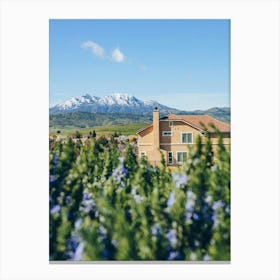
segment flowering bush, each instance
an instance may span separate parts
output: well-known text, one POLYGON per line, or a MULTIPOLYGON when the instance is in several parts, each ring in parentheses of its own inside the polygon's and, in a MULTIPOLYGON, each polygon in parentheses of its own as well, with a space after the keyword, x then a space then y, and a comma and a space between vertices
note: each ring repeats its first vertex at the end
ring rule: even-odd
POLYGON ((108 143, 101 143, 94 139, 90 139, 84 145, 79 141, 75 143, 69 138, 65 143, 52 142, 50 148, 50 260, 204 260, 230 260, 230 154, 223 143, 220 135, 217 150, 213 155, 211 142, 208 136, 206 143, 202 145, 201 138, 197 138, 196 144, 190 152, 186 163, 176 170, 170 170, 166 168, 163 159, 161 167, 153 167, 144 159, 138 161, 131 145, 128 144, 125 154, 120 154, 116 145, 108 143))

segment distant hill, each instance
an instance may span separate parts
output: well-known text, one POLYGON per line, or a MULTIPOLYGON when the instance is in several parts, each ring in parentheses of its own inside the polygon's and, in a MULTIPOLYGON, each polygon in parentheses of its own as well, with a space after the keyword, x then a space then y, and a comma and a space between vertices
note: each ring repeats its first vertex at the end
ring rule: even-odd
POLYGON ((213 117, 221 121, 228 123, 230 122, 230 107, 215 107, 207 110, 203 110, 187 111, 182 111, 176 114, 181 115, 208 115, 213 117))
MULTIPOLYGON (((92 113, 75 111, 73 112, 61 114, 50 114, 50 127, 72 127, 83 128, 97 126, 119 125, 123 125, 135 123, 152 123, 152 110, 148 113, 137 114, 129 113, 92 113)), ((196 115, 200 115, 206 114, 214 117, 222 121, 226 122, 230 122, 230 108, 226 107, 222 108, 212 108, 204 111, 200 110, 190 111, 181 111, 175 113, 177 114, 196 115)), ((161 117, 167 115, 161 112, 161 117)))
POLYGON ((152 120, 151 116, 141 114, 121 113, 99 113, 77 112, 72 112, 65 114, 50 114, 50 127, 64 127, 71 126, 79 128, 91 127, 96 126, 121 125, 136 123, 148 123, 152 120))

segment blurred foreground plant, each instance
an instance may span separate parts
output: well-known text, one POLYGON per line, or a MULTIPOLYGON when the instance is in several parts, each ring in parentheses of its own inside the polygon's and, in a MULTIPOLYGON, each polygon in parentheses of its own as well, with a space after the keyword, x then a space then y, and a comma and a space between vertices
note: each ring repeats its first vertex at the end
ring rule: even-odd
POLYGON ((164 162, 158 167, 151 166, 145 159, 138 162, 131 146, 128 144, 125 154, 121 154, 115 145, 91 139, 83 145, 79 142, 75 143, 69 138, 64 144, 57 142, 51 144, 50 151, 50 260, 230 260, 230 154, 223 144, 221 136, 217 130, 218 139, 217 152, 213 153, 210 138, 206 132, 205 142, 199 137, 185 164, 175 171, 171 171, 165 167, 164 162))

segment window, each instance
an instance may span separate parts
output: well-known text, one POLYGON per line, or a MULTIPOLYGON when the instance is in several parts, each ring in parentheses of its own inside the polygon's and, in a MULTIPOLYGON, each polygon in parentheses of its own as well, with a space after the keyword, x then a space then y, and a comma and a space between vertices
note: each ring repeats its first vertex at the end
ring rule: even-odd
POLYGON ((162 134, 162 136, 170 136, 168 137, 172 136, 172 132, 170 131, 163 131, 162 134))
POLYGON ((184 163, 182 162, 186 161, 187 157, 187 152, 177 152, 177 163, 184 163))
POLYGON ((141 159, 142 158, 146 157, 146 152, 144 151, 143 150, 140 154, 141 159))
POLYGON ((173 164, 173 152, 168 152, 168 164, 173 164))
POLYGON ((169 127, 173 127, 173 121, 170 121, 169 123, 169 127))
POLYGON ((193 133, 182 133, 182 143, 191 144, 193 143, 193 133))

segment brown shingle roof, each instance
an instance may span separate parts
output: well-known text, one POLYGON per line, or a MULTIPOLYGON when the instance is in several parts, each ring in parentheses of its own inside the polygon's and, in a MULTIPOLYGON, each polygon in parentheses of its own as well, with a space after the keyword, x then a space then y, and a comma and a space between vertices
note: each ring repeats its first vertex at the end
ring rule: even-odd
POLYGON ((148 129, 148 128, 153 126, 153 124, 150 124, 150 125, 143 127, 145 128, 139 129, 136 133, 138 134, 143 131, 147 129, 148 129))
MULTIPOLYGON (((208 124, 214 124, 215 127, 221 132, 230 132, 230 124, 220 121, 208 115, 176 115, 171 113, 167 116, 162 118, 160 118, 164 120, 181 121, 185 122, 194 127, 200 130, 204 130, 203 123, 209 131, 213 131, 213 128, 208 124)), ((137 134, 147 129, 148 128, 153 126, 153 124, 151 124, 137 131, 137 134)))
POLYGON ((167 118, 167 119, 172 120, 180 120, 184 121, 197 128, 203 130, 203 123, 209 131, 213 131, 213 128, 208 124, 214 124, 217 129, 222 132, 230 132, 230 124, 220 121, 208 115, 181 115, 169 114, 167 118))

